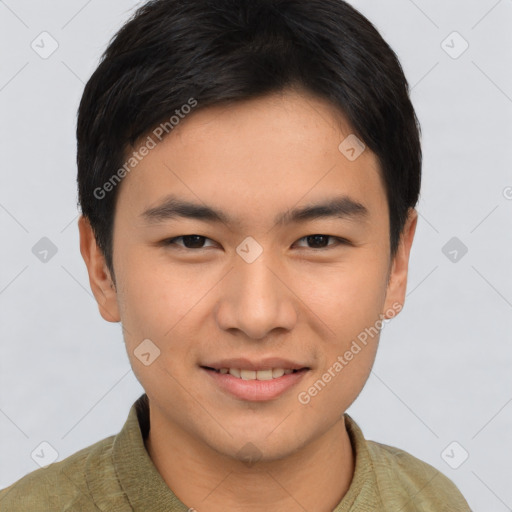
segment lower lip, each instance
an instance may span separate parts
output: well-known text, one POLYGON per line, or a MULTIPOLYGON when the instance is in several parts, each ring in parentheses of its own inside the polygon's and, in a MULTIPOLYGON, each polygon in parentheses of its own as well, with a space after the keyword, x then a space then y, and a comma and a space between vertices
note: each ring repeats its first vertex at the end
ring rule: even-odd
POLYGON ((242 400, 253 401, 263 401, 275 399, 294 386, 301 380, 308 370, 304 369, 294 373, 286 374, 278 378, 270 380, 245 380, 233 376, 229 374, 221 374, 213 370, 202 368, 214 381, 221 389, 242 400))

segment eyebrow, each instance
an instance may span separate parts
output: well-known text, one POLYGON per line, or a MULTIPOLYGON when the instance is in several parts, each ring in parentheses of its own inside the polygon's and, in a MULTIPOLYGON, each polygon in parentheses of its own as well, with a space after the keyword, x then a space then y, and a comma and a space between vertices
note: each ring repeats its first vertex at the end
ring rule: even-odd
MULTIPOLYGON (((346 195, 342 195, 320 202, 288 210, 276 216, 274 222, 278 225, 282 225, 305 222, 318 219, 331 218, 336 218, 354 220, 365 220, 369 215, 369 211, 364 205, 346 195)), ((212 223, 223 223, 229 225, 236 224, 236 220, 232 219, 225 212, 206 205, 190 202, 179 198, 173 195, 168 195, 159 205, 147 209, 140 215, 149 223, 157 223, 178 218, 194 219, 212 223)))

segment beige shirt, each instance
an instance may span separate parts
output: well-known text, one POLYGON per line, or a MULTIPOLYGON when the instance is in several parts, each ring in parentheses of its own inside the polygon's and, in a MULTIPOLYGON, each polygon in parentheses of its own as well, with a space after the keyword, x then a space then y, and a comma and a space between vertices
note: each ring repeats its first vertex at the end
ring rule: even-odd
MULTIPOLYGON (((0 492, 0 512, 90 511, 119 512, 131 511, 144 512, 187 512, 190 508, 181 502, 163 480, 146 451, 144 441, 149 431, 149 409, 147 397, 144 393, 132 406, 125 424, 118 434, 102 440, 46 467, 35 470, 0 492)), ((471 512, 465 500, 452 482, 437 470, 402 450, 365 439, 360 429, 352 418, 345 413, 346 426, 355 454, 355 469, 352 481, 346 495, 332 512, 471 512)))

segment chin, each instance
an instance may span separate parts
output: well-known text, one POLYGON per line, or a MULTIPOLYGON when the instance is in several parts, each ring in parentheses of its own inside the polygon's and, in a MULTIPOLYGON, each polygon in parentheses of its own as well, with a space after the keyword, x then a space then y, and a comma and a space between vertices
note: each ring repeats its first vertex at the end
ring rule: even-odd
POLYGON ((209 442, 210 446, 219 453, 230 458, 244 462, 247 466, 251 467, 257 462, 271 462, 285 458, 291 455, 302 448, 307 441, 306 436, 300 437, 297 434, 297 429, 276 429, 277 422, 270 428, 247 428, 243 433, 237 430, 233 437, 225 440, 227 442, 209 442))

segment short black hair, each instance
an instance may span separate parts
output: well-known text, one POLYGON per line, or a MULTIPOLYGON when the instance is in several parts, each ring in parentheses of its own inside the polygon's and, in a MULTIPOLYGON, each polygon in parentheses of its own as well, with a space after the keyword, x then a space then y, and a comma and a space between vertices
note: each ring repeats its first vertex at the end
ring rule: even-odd
POLYGON ((371 23, 349 4, 341 0, 151 0, 140 7, 112 38, 95 71, 87 83, 78 109, 77 132, 77 154, 79 205, 92 226, 96 240, 105 257, 108 268, 113 275, 112 230, 118 189, 115 185, 128 171, 126 159, 136 142, 158 125, 169 127, 169 119, 187 105, 195 105, 195 111, 217 104, 243 101, 294 88, 299 88, 328 101, 347 119, 355 135, 378 157, 387 198, 389 211, 391 257, 395 256, 409 209, 415 207, 420 194, 422 153, 420 141, 421 129, 409 96, 409 87, 397 56, 371 23))

